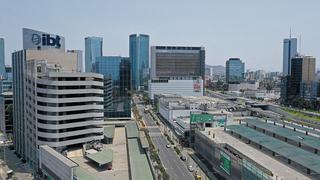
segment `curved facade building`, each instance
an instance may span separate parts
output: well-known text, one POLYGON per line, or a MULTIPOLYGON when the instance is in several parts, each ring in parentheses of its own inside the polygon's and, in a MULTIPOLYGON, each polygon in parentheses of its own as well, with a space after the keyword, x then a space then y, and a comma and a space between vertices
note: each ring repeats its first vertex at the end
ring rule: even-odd
POLYGON ((37 147, 40 145, 48 145, 60 151, 64 150, 68 146, 86 143, 87 142, 103 139, 103 129, 102 125, 104 116, 103 111, 103 75, 92 73, 65 72, 56 64, 49 64, 44 60, 27 60, 26 88, 25 91, 26 139, 27 149, 26 147, 27 160, 37 163, 38 159, 37 147))

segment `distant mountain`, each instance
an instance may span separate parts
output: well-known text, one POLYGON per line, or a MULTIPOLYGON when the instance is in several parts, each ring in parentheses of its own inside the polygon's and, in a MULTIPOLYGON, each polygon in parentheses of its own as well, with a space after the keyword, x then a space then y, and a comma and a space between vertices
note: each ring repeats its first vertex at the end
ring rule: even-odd
POLYGON ((226 70, 224 66, 220 65, 206 65, 207 72, 210 68, 210 75, 215 75, 224 76, 226 72, 225 72, 226 70))

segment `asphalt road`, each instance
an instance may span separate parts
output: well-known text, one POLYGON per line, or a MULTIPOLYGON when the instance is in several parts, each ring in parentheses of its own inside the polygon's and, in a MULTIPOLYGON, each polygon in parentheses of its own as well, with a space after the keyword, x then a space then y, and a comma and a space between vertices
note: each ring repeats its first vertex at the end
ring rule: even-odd
POLYGON ((192 175, 189 171, 186 166, 180 159, 173 148, 167 148, 166 146, 168 143, 165 137, 161 132, 159 128, 149 114, 145 114, 144 111, 144 106, 142 105, 137 105, 140 114, 143 118, 147 126, 148 126, 149 134, 156 148, 158 148, 159 156, 167 172, 172 180, 192 180, 194 179, 192 175))

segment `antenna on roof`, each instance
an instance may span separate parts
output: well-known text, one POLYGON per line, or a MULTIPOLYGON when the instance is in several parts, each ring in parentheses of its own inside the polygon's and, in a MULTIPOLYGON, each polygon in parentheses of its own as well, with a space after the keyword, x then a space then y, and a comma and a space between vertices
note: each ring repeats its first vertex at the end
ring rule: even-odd
POLYGON ((291 39, 291 26, 290 29, 289 39, 291 39))
POLYGON ((299 51, 301 54, 301 50, 302 38, 300 33, 299 38, 299 51))

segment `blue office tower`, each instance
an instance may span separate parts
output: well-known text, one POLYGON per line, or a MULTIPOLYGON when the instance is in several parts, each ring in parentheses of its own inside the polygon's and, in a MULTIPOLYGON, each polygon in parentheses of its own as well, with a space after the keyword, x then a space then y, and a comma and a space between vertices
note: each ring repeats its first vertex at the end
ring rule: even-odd
POLYGON ((5 72, 5 54, 4 39, 2 38, 0 38, 0 77, 3 76, 4 76, 5 72))
POLYGON ((129 52, 130 60, 132 65, 131 69, 132 85, 133 90, 146 90, 148 85, 149 75, 149 37, 148 35, 140 34, 141 35, 136 34, 132 34, 129 38, 129 52))
POLYGON ((85 40, 85 72, 94 72, 94 70, 92 68, 95 62, 96 58, 102 56, 103 40, 101 37, 86 37, 85 40))
POLYGON ((245 65, 239 58, 228 58, 230 59, 226 61, 226 80, 227 84, 238 84, 244 81, 244 77, 245 65))
POLYGON ((109 119, 124 120, 131 119, 131 69, 130 62, 129 58, 125 57, 115 56, 104 56, 100 57, 97 57, 95 63, 93 67, 96 73, 104 74, 104 113, 105 117, 109 119))

